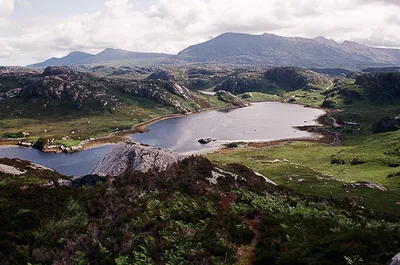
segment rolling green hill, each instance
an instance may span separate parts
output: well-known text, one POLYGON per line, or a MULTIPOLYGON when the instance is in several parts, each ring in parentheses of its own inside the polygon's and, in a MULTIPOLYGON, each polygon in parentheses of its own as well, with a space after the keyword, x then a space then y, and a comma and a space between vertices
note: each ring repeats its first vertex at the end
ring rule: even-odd
POLYGON ((217 106, 227 106, 228 104, 220 101, 215 97, 204 95, 195 91, 191 91, 173 81, 151 80, 118 79, 100 76, 86 72, 79 72, 67 67, 48 67, 42 72, 23 69, 5 68, 0 73, 0 135, 8 135, 23 132, 29 133, 31 138, 42 136, 60 139, 66 136, 79 140, 108 134, 112 132, 130 129, 134 125, 147 120, 168 114, 185 114, 202 109, 217 106))

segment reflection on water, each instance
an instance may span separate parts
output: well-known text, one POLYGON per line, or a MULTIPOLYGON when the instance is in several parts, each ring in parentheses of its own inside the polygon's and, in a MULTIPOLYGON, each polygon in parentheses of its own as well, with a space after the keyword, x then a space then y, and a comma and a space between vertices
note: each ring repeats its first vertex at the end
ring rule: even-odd
POLYGON ((278 103, 279 102, 268 102, 264 103, 256 103, 252 106, 247 108, 235 109, 228 112, 214 111, 210 111, 174 119, 163 120, 148 127, 150 132, 142 134, 135 134, 130 137, 136 141, 182 153, 202 152, 216 149, 222 143, 237 141, 265 141, 292 138, 310 137, 312 134, 294 129, 293 126, 308 125, 314 125, 318 124, 316 120, 319 116, 325 113, 323 110, 308 108, 298 105, 278 103), (210 137, 218 139, 218 142, 207 145, 202 145, 198 143, 199 138, 210 137))
POLYGON ((107 145, 72 154, 65 154, 45 153, 36 149, 19 147, 4 147, 0 148, 0 157, 18 158, 23 160, 27 160, 54 169, 62 174, 72 176, 80 176, 88 174, 95 166, 115 145, 107 145))
MULTIPOLYGON (((318 123, 314 120, 325 112, 321 110, 308 108, 297 105, 270 102, 266 103, 257 103, 250 107, 225 112, 217 111, 210 111, 188 116, 160 121, 148 127, 150 132, 142 134, 135 134, 130 137, 136 141, 182 153, 192 153, 210 151, 218 148, 219 144, 236 141, 263 141, 293 138, 310 137, 312 134, 294 129, 293 126, 304 125, 314 125, 318 123), (199 144, 198 139, 207 137, 218 138, 217 142, 206 145, 199 144)), ((102 158, 112 149, 114 145, 107 145, 72 154, 64 154, 44 153, 38 150, 19 147, 6 147, 0 148, 0 157, 17 158, 34 162, 54 169, 65 175, 81 176, 89 173, 102 158)))

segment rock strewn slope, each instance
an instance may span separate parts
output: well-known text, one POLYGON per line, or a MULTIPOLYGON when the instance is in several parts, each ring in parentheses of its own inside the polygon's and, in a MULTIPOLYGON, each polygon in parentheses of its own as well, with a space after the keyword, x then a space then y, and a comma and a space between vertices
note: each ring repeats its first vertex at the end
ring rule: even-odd
POLYGON ((212 105, 209 101, 205 100, 203 96, 191 91, 173 81, 151 80, 146 80, 142 81, 126 79, 113 79, 84 72, 79 72, 67 67, 47 67, 42 74, 34 71, 30 72, 10 69, 0 71, 0 101, 7 103, 7 101, 15 99, 23 100, 34 103, 40 103, 45 106, 54 102, 64 102, 72 107, 79 108, 86 107, 92 110, 97 110, 112 109, 120 106, 129 105, 131 100, 140 99, 146 100, 169 107, 180 113, 186 113, 196 109, 211 107, 212 105))
POLYGON ((225 80, 217 85, 214 89, 214 91, 223 90, 236 94, 241 94, 247 92, 272 92, 280 90, 278 89, 283 89, 287 91, 292 91, 301 89, 304 90, 323 90, 329 87, 332 83, 331 79, 326 75, 315 72, 308 69, 297 67, 273 67, 275 68, 263 69, 250 69, 238 71, 230 76, 225 80))

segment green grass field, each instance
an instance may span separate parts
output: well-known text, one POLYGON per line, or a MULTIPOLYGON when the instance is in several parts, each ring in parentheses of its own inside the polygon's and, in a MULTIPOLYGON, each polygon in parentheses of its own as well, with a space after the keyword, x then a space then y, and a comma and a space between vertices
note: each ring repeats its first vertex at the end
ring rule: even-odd
MULTIPOLYGON (((9 135, 17 135, 24 131, 30 134, 28 141, 36 141, 39 137, 54 138, 61 143, 62 138, 67 136, 72 139, 65 143, 68 147, 71 141, 76 143, 91 137, 97 137, 106 136, 115 131, 127 130, 131 129, 134 125, 162 116, 175 113, 175 110, 167 106, 140 99, 125 98, 126 104, 111 110, 100 110, 94 109, 89 106, 79 109, 71 107, 68 103, 62 102, 54 103, 45 107, 42 103, 33 104, 30 102, 26 104, 18 102, 13 105, 0 104, 0 138, 9 135)), ((214 97, 199 94, 198 98, 205 102, 211 102, 210 106, 221 107, 228 105, 214 97)), ((195 102, 188 102, 177 96, 174 98, 180 101, 183 106, 190 110, 197 110, 203 108, 195 102)))
POLYGON ((361 126, 360 130, 342 134, 342 146, 336 147, 324 144, 307 142, 299 142, 285 143, 277 146, 261 148, 252 148, 240 147, 226 152, 211 154, 207 157, 223 166, 232 163, 240 163, 263 174, 279 184, 294 188, 307 195, 340 198, 347 198, 357 201, 358 204, 376 211, 393 212, 400 212, 400 175, 388 179, 388 176, 400 173, 400 151, 396 151, 400 148, 400 131, 373 135, 372 128, 373 123, 388 115, 397 115, 399 108, 399 104, 375 105, 367 100, 351 105, 341 105, 344 111, 331 114, 339 120, 358 122, 361 126), (342 182, 348 186, 358 181, 368 181, 382 185, 389 190, 384 192, 364 188, 360 189, 342 188, 342 182), (331 164, 332 158, 336 158, 344 161, 345 165, 331 164), (357 158, 363 164, 351 165, 351 161, 357 158), (298 179, 305 179, 302 183, 298 184, 298 179), (277 158, 283 162, 274 163, 277 158))
MULTIPOLYGON (((32 114, 21 117, 17 116, 10 116, 6 117, 0 114, 0 135, 24 131, 30 133, 30 139, 35 140, 40 137, 52 137, 59 140, 63 137, 68 136, 75 140, 83 140, 92 137, 104 136, 114 131, 121 130, 126 130, 132 128, 135 124, 167 114, 173 113, 173 110, 167 107, 153 103, 141 101, 131 102, 131 106, 122 106, 114 111, 100 111, 72 110, 69 107, 69 111, 62 110, 62 106, 47 110, 31 104, 28 109, 32 114)), ((14 108, 15 112, 22 111, 26 112, 23 106, 14 108)))

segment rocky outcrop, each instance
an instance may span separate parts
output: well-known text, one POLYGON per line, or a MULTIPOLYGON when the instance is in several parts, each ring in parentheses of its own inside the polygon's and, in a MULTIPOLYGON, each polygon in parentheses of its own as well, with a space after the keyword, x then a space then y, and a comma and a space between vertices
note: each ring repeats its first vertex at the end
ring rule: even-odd
POLYGON ((381 103, 396 102, 396 100, 400 99, 400 72, 388 72, 386 73, 374 73, 359 75, 356 80, 355 84, 360 86, 364 91, 365 96, 369 98, 376 103, 381 103))
MULTIPOLYGON (((5 75, 13 80, 11 83, 13 87, 8 87, 10 82, 4 83, 0 79, 0 102, 6 103, 11 100, 38 105, 42 108, 58 107, 61 104, 69 103, 70 110, 85 109, 90 112, 107 110, 111 112, 115 111, 118 107, 131 105, 133 100, 142 99, 166 106, 176 111, 175 112, 184 114, 190 112, 194 109, 201 109, 213 106, 213 104, 201 97, 196 93, 191 91, 184 86, 173 81, 173 77, 166 77, 161 80, 156 78, 145 80, 138 80, 102 77, 85 71, 80 71, 67 67, 47 67, 41 74, 27 72, 18 76, 15 72, 0 73, 0 78, 5 75), (187 100, 190 104, 182 104, 187 100)), ((25 115, 21 113, 18 115, 25 115)))
POLYGON ((19 95, 26 99, 60 100, 64 100, 69 102, 73 105, 79 107, 86 103, 90 102, 100 107, 105 107, 105 102, 111 103, 114 99, 106 94, 108 89, 106 85, 110 85, 107 81, 88 73, 78 72, 66 67, 47 67, 44 71, 42 75, 30 76, 26 79, 21 81, 23 88, 19 95))
POLYGON ((147 77, 147 80, 159 80, 164 81, 166 85, 166 89, 173 94, 179 96, 188 101, 192 98, 192 94, 188 88, 175 82, 175 78, 171 72, 166 70, 160 70, 155 72, 147 77))
POLYGON ((39 75, 41 72, 33 69, 16 66, 0 66, 0 77, 20 77, 30 75, 39 75))
POLYGON ((303 68, 293 67, 277 67, 266 70, 264 69, 252 69, 242 70, 233 74, 220 83, 215 87, 214 91, 223 90, 236 94, 242 94, 248 92, 278 93, 281 88, 287 91, 303 90, 307 91, 312 90, 320 90, 325 89, 332 84, 330 78, 324 75, 303 68))
POLYGON ((400 265, 400 253, 398 253, 391 261, 386 264, 387 265, 400 265))
POLYGON ((255 175, 263 178, 266 182, 275 186, 278 186, 276 183, 271 180, 260 173, 255 171, 254 172, 255 175))
POLYGON ((358 182, 352 184, 351 187, 356 188, 367 188, 382 191, 387 191, 387 189, 381 185, 375 183, 362 181, 358 181, 358 182))
MULTIPOLYGON (((261 82, 262 81, 258 78, 249 76, 243 73, 244 74, 240 74, 234 75, 228 78, 219 84, 215 87, 214 91, 225 90, 223 91, 228 91, 231 93, 240 94, 246 92, 252 91, 253 92, 257 91, 260 86, 261 82)), ((262 86, 271 86, 265 84, 262 86)), ((271 90, 275 87, 270 87, 271 90)))
POLYGON ((126 142, 115 147, 89 174, 103 176, 120 176, 124 174, 126 170, 133 172, 136 171, 144 172, 153 171, 163 171, 165 170, 175 163, 185 158, 185 156, 166 150, 138 144, 131 142, 126 142))
POLYGON ((373 127, 375 133, 383 133, 387 132, 400 130, 400 118, 398 117, 396 117, 388 116, 378 121, 373 127))
MULTIPOLYGON (((191 89, 201 90, 208 89, 214 87, 224 81, 230 75, 234 72, 229 66, 223 68, 214 66, 202 66, 200 67, 192 68, 187 70, 186 73, 188 78, 185 82, 185 86, 191 89)), ((229 91, 230 90, 222 87, 214 91, 225 90, 229 91)))
POLYGON ((74 76, 72 77, 77 78, 80 76, 78 72, 75 71, 68 67, 64 66, 52 66, 50 67, 46 67, 43 72, 43 75, 46 76, 62 75, 65 76, 74 76))
POLYGON ((275 82, 278 84, 285 85, 290 90, 304 89, 302 90, 316 89, 316 87, 325 88, 330 85, 330 79, 325 76, 306 69, 294 67, 281 67, 277 68, 273 68, 269 70, 265 73, 265 78, 266 78, 275 82))
POLYGON ((27 142, 19 141, 18 144, 19 146, 28 148, 33 147, 34 144, 31 142, 27 142))
POLYGON ((126 93, 130 94, 136 97, 144 98, 150 100, 159 104, 163 104, 170 107, 174 108, 177 112, 182 113, 187 113, 190 111, 184 107, 180 101, 173 97, 169 91, 163 90, 155 83, 148 83, 137 81, 132 81, 121 86, 122 91, 126 93))
POLYGON ((56 172, 52 169, 48 168, 41 165, 37 164, 31 162, 18 159, 0 158, 0 174, 6 174, 10 175, 19 176, 27 174, 34 172, 40 171, 40 173, 46 173, 43 175, 50 174, 54 173, 56 172))
POLYGON ((149 80, 161 80, 169 82, 172 82, 174 79, 174 77, 172 73, 168 71, 164 70, 160 70, 151 74, 146 78, 149 80))
POLYGON ((229 92, 223 90, 219 90, 221 91, 218 91, 216 95, 217 95, 219 100, 230 104, 236 107, 244 107, 249 106, 249 103, 235 96, 229 92))
POLYGON ((5 92, 0 92, 0 102, 5 101, 5 100, 14 98, 18 96, 19 96, 20 93, 22 89, 20 88, 14 88, 16 89, 12 89, 5 92))
POLYGON ((0 173, 8 174, 13 175, 22 175, 27 172, 26 171, 22 171, 12 166, 7 165, 3 164, 0 164, 0 173))
POLYGON ((167 84, 167 90, 176 95, 181 97, 187 101, 189 101, 192 97, 193 95, 188 88, 179 84, 175 82, 172 82, 167 84))
POLYGON ((208 144, 217 140, 213 138, 202 138, 197 141, 201 144, 208 144))

